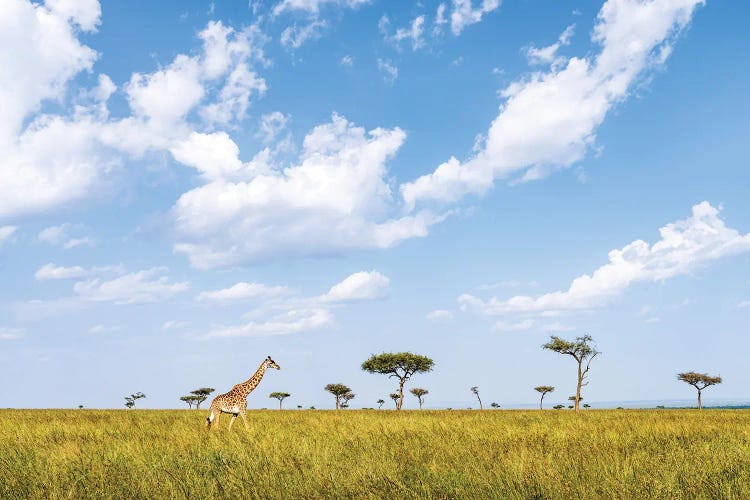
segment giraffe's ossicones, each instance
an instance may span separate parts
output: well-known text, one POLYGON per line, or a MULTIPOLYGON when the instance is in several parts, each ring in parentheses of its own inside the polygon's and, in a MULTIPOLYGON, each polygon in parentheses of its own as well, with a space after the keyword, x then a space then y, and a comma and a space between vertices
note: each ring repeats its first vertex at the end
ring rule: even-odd
POLYGON ((279 371, 280 367, 269 355, 261 364, 252 377, 246 381, 235 385, 229 392, 216 396, 211 403, 208 417, 207 418, 207 428, 218 427, 220 413, 227 413, 232 415, 229 425, 230 432, 237 415, 241 416, 246 428, 248 427, 246 417, 247 397, 257 386, 260 382, 268 368, 275 368, 279 371))

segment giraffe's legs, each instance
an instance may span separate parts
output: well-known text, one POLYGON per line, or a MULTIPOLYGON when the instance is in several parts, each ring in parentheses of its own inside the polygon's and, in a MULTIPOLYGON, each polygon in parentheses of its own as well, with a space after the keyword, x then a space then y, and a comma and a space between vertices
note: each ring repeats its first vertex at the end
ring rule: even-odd
POLYGON ((237 416, 237 414, 232 414, 229 425, 229 431, 231 432, 232 427, 235 420, 237 416))
POLYGON ((214 429, 218 429, 219 427, 219 419, 221 415, 221 411, 217 408, 218 409, 212 409, 213 415, 213 421, 210 423, 212 424, 211 428, 214 429))
POLYGON ((246 411, 243 409, 240 413, 240 415, 242 419, 246 430, 250 428, 249 427, 246 416, 246 411))

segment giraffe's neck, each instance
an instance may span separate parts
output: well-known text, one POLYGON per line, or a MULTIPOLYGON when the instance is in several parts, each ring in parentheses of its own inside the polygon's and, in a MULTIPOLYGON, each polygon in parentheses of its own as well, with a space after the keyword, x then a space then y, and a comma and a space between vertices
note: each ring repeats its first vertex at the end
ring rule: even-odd
POLYGON ((242 395, 246 397, 249 393, 255 389, 262 379, 267 368, 265 360, 260 366, 252 377, 246 381, 238 385, 236 389, 242 395))

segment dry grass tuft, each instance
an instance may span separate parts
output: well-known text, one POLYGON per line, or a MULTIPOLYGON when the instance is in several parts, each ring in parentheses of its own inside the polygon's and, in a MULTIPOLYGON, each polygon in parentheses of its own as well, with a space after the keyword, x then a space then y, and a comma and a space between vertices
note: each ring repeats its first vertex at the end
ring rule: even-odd
POLYGON ((0 498, 201 498, 210 496, 244 498, 402 497, 563 498, 569 497, 646 498, 750 498, 750 411, 630 410, 587 411, 578 416, 568 411, 271 411, 249 411, 250 429, 246 431, 239 420, 232 435, 226 432, 226 415, 221 432, 209 434, 203 427, 206 411, 2 410, 0 414, 0 498))

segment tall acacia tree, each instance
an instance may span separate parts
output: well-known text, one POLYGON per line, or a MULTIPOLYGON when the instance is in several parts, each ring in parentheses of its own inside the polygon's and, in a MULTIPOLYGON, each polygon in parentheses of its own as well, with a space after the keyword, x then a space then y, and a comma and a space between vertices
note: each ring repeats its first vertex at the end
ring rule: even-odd
POLYGON ((474 386, 470 388, 471 392, 475 395, 478 400, 480 406, 480 410, 483 410, 483 406, 479 393, 479 388, 478 386, 474 386))
POLYGON ((400 410, 403 404, 404 397, 403 390, 405 383, 416 373, 422 373, 431 371, 434 365, 434 361, 428 357, 408 352, 400 352, 398 353, 384 353, 377 355, 373 355, 361 365, 362 369, 371 373, 385 374, 391 377, 397 378, 399 382, 398 394, 399 398, 396 404, 396 409, 400 410))
POLYGON ((343 396, 347 394, 351 393, 351 389, 347 386, 343 384, 338 383, 334 384, 327 384, 324 389, 329 392, 335 396, 335 406, 337 410, 341 408, 341 404, 343 400, 343 396))
POLYGON ((542 410, 543 408, 543 400, 546 394, 554 391, 555 388, 552 386, 538 386, 533 389, 541 394, 541 396, 539 409, 542 410))
POLYGON ((378 409, 381 409, 383 405, 386 402, 382 399, 377 399, 378 409))
POLYGON ((269 398, 274 398, 278 400, 279 402, 279 410, 283 409, 282 408, 282 403, 284 399, 288 398, 292 394, 285 392, 273 392, 269 394, 269 398))
POLYGON ((568 341, 556 336, 551 336, 550 341, 543 345, 543 348, 562 354, 569 355, 575 359, 578 365, 577 372, 577 384, 574 407, 577 414, 579 410, 581 388, 589 384, 586 380, 591 361, 600 353, 594 348, 592 336, 586 335, 581 337, 577 337, 574 341, 568 341))
POLYGON ((424 396, 428 394, 429 392, 428 390, 421 388, 412 388, 410 391, 412 395, 413 395, 418 399, 420 411, 422 409, 423 401, 424 396))
POLYGON ((677 375, 678 380, 688 383, 697 389, 698 397, 698 409, 702 411, 702 405, 701 394, 704 389, 710 386, 722 383, 722 378, 719 376, 711 376, 705 373, 689 372, 684 372, 677 375))

